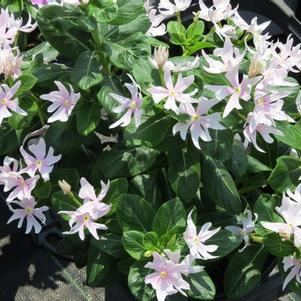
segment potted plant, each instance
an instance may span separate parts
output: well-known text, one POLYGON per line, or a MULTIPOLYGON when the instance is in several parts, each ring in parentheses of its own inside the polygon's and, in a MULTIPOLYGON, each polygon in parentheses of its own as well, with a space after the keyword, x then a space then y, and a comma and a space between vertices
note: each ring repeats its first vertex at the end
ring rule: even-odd
POLYGON ((140 301, 161 300, 212 300, 220 298, 241 298, 254 290, 261 282, 267 272, 277 264, 284 276, 283 288, 300 291, 301 260, 300 255, 301 177, 300 144, 300 86, 289 74, 301 72, 301 45, 294 45, 290 36, 285 44, 271 41, 266 29, 270 23, 245 22, 228 0, 216 1, 210 7, 201 0, 190 23, 183 25, 181 15, 191 4, 190 0, 160 1, 158 8, 138 0, 43 1, 33 0, 11 5, 1 1, 0 27, 5 36, 1 41, 0 71, 3 77, 1 85, 1 101, 0 155, 6 156, 1 167, 0 183, 8 194, 6 202, 12 212, 9 222, 18 221, 18 227, 26 224, 26 233, 40 232, 46 219, 45 213, 50 209, 59 214, 64 237, 58 247, 59 251, 72 257, 79 268, 86 266, 88 286, 110 286, 116 281, 125 281, 134 297, 140 301), (167 33, 168 40, 159 39, 167 33))

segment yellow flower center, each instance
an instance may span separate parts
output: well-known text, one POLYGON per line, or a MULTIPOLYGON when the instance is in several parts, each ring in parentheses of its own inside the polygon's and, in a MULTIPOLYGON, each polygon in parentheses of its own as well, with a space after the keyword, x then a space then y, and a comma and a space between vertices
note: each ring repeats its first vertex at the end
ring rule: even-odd
POLYGON ((191 118, 192 121, 196 121, 200 119, 200 116, 196 114, 197 115, 193 115, 191 118))
POLYGON ((241 88, 239 87, 238 86, 235 90, 236 93, 239 94, 241 93, 241 88))
POLYGON ((89 215, 85 215, 83 218, 84 222, 88 222, 90 220, 90 216, 89 215))
POLYGON ((64 106, 69 106, 70 102, 69 99, 65 99, 64 102, 64 106))
POLYGON ((197 237, 193 237, 195 238, 193 239, 196 244, 199 244, 200 242, 200 240, 198 236, 195 236, 197 237))
POLYGON ((160 273, 160 277, 164 279, 165 278, 166 278, 168 274, 166 273, 168 272, 163 271, 161 272, 160 273))
POLYGON ((132 101, 130 105, 131 110, 132 109, 135 109, 137 106, 135 101, 132 101))
POLYGON ((1 104, 5 105, 7 102, 7 101, 4 97, 1 101, 1 104))
POLYGON ((169 91, 169 95, 173 97, 175 96, 175 89, 174 91, 173 89, 169 91))
POLYGON ((31 214, 33 210, 32 208, 26 208, 25 210, 26 214, 31 214))
POLYGON ((39 168, 42 164, 42 161, 41 160, 37 160, 36 163, 39 168))
POLYGON ((259 105, 263 105, 264 103, 265 102, 263 97, 262 96, 259 100, 258 98, 258 103, 259 105))

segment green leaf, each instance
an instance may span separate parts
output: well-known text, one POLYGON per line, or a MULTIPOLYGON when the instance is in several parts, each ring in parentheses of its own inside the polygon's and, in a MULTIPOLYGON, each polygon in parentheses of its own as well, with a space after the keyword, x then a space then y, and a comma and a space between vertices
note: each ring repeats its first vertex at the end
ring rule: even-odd
POLYGON ((169 116, 163 115, 158 114, 148 119, 139 126, 133 133, 125 132, 124 138, 131 141, 140 140, 142 145, 150 147, 155 147, 161 143, 166 136, 170 129, 172 124, 172 120, 169 116))
POLYGON ((88 14, 88 16, 93 17, 97 22, 101 23, 105 23, 109 22, 113 20, 117 17, 118 13, 118 6, 115 0, 93 0, 89 2, 87 10, 88 14))
POLYGON ((277 205, 278 205, 276 200, 275 197, 269 194, 263 194, 259 196, 254 205, 253 211, 258 215, 258 219, 259 221, 278 222, 282 222, 282 220, 280 216, 276 213, 275 209, 277 205))
POLYGON ((103 235, 105 236, 98 240, 97 241, 94 237, 91 241, 91 243, 101 251, 115 258, 122 258, 126 257, 126 252, 125 254, 122 244, 121 236, 110 233, 103 235))
POLYGON ((51 181, 54 187, 58 186, 58 181, 60 180, 64 180, 70 184, 72 188, 74 188, 78 185, 80 178, 80 176, 78 170, 74 168, 55 168, 51 174, 51 181))
POLYGON ((209 42, 205 42, 201 41, 200 42, 196 42, 193 46, 189 47, 188 54, 189 55, 191 55, 198 51, 202 49, 209 48, 213 48, 217 47, 213 44, 209 42))
POLYGON ((100 286, 102 281, 106 278, 111 271, 112 270, 111 263, 109 257, 93 244, 91 243, 89 247, 87 264, 87 268, 86 270, 87 274, 87 278, 86 280, 88 285, 92 287, 96 287, 100 286))
POLYGON ((186 30, 184 26, 178 22, 176 21, 169 21, 167 25, 167 30, 169 34, 170 38, 170 42, 176 45, 180 45, 183 44, 186 38, 186 30))
POLYGON ((256 173, 268 171, 271 171, 271 168, 267 166, 255 158, 251 156, 247 155, 248 165, 248 172, 252 173, 256 173))
POLYGON ((76 114, 76 121, 77 129, 78 133, 79 133, 84 136, 87 136, 93 132, 96 128, 101 118, 101 108, 99 104, 98 103, 94 103, 86 102, 78 108, 78 110, 76 114))
POLYGON ((133 186, 132 190, 137 194, 141 195, 146 200, 151 204, 152 208, 156 209, 160 203, 161 199, 161 194, 157 183, 154 178, 149 175, 139 175, 132 179, 131 183, 133 186))
POLYGON ((130 270, 128 276, 128 285, 132 294, 134 295, 137 300, 142 301, 150 301, 154 300, 155 296, 155 292, 150 286, 146 285, 144 280, 147 275, 151 274, 154 271, 152 270, 144 267, 145 263, 141 262, 143 263, 135 262, 130 268, 130 270))
POLYGON ((49 198, 52 191, 52 185, 50 181, 44 182, 45 181, 40 181, 37 185, 33 191, 33 195, 38 199, 47 199, 49 198))
POLYGON ((298 123, 294 124, 285 123, 281 123, 277 124, 277 128, 281 131, 283 135, 280 135, 276 136, 277 140, 297 150, 301 151, 301 125, 300 120, 298 123))
POLYGON ((200 158, 198 150, 194 146, 186 147, 179 147, 175 146, 167 152, 167 157, 169 165, 168 172, 168 179, 170 183, 172 188, 175 192, 181 199, 185 201, 189 201, 194 198, 198 189, 200 185, 200 177, 201 171, 200 162, 200 158))
POLYGON ((198 21, 189 25, 189 26, 186 33, 186 37, 188 41, 192 44, 193 44, 199 40, 200 40, 205 28, 205 25, 203 21, 198 21))
POLYGON ((280 237, 279 234, 275 233, 271 233, 269 234, 264 236, 264 245, 267 251, 271 254, 277 257, 284 257, 292 255, 297 251, 293 243, 292 242, 280 237))
POLYGON ((118 13, 117 17, 113 19, 110 23, 115 25, 119 25, 126 24, 134 20, 144 13, 144 9, 143 4, 144 6, 144 1, 142 0, 119 0, 117 1, 118 7, 118 13))
POLYGON ((292 157, 287 156, 283 156, 277 159, 277 164, 268 179, 269 184, 275 191, 280 192, 284 192, 288 189, 294 189, 297 185, 299 181, 298 180, 301 175, 301 161, 292 157))
POLYGON ((21 75, 18 79, 18 81, 21 81, 21 85, 16 94, 16 96, 22 95, 23 94, 29 91, 34 87, 38 80, 35 76, 27 74, 23 74, 25 75, 21 75))
POLYGON ((159 243, 159 238, 156 232, 150 231, 152 232, 147 232, 144 236, 143 241, 143 245, 145 249, 149 251, 153 251, 157 250, 157 247, 159 243))
POLYGON ((214 300, 215 298, 216 291, 215 286, 213 282, 209 276, 205 271, 201 271, 201 272, 189 275, 189 277, 187 277, 187 281, 190 285, 190 290, 187 292, 188 296, 189 296, 195 299, 202 300, 214 300))
POLYGON ((152 208, 148 202, 140 196, 131 194, 124 194, 120 196, 117 207, 117 217, 121 226, 123 227, 124 231, 131 230, 135 230, 145 232, 151 231, 152 224, 154 217, 154 212, 152 208))
POLYGON ((40 30, 44 38, 56 49, 63 55, 66 57, 74 60, 83 52, 89 49, 86 42, 90 40, 90 35, 82 29, 80 25, 76 23, 78 19, 84 16, 79 7, 73 6, 45 6, 38 10, 37 19, 40 30))
POLYGON ((229 263, 225 273, 224 282, 224 286, 226 294, 230 298, 240 298, 244 296, 253 290, 258 284, 261 280, 262 276, 261 275, 263 266, 267 257, 267 254, 264 250, 263 246, 253 245, 247 247, 243 252, 239 253, 239 252, 232 256, 229 263))
POLYGON ((160 236, 161 236, 167 233, 177 231, 185 227, 186 223, 186 213, 183 204, 180 200, 176 198, 169 201, 165 203, 160 207, 155 216, 153 223, 153 230, 160 236))
POLYGON ((203 188, 206 194, 218 205, 223 208, 230 213, 234 214, 238 214, 241 212, 242 208, 240 197, 234 182, 231 176, 222 163, 208 156, 202 156, 202 169, 207 172, 202 173, 202 178, 203 188))
POLYGON ((119 178, 111 181, 110 182, 110 186, 107 194, 106 195, 105 199, 107 203, 113 203, 111 202, 122 194, 124 194, 128 192, 128 182, 126 178, 119 178))
POLYGON ((232 147, 232 154, 231 165, 230 163, 232 173, 238 178, 239 178, 244 175, 247 171, 248 167, 248 158, 244 147, 242 143, 242 142, 235 140, 232 147))
POLYGON ((63 194, 63 192, 59 191, 54 193, 53 193, 51 197, 51 201, 53 209, 58 212, 61 211, 75 211, 78 209, 79 205, 75 204, 73 200, 67 195, 63 194))
POLYGON ((89 50, 80 54, 76 59, 71 78, 74 84, 78 86, 80 89, 87 90, 102 82, 103 78, 102 74, 100 73, 101 67, 98 63, 97 59, 95 55, 95 51, 93 52, 89 50))
POLYGON ((105 50, 112 64, 119 68, 124 69, 128 71, 132 70, 134 65, 139 59, 143 58, 147 59, 151 54, 151 46, 146 42, 146 38, 144 34, 140 32, 138 32, 118 42, 119 43, 106 40, 105 43, 105 50))
POLYGON ((123 235, 122 240, 124 249, 135 259, 140 261, 143 257, 144 252, 146 251, 143 244, 144 238, 144 233, 137 231, 132 230, 130 231, 124 232, 123 235))
POLYGON ((138 148, 117 149, 113 149, 109 152, 106 152, 101 155, 101 159, 100 168, 102 172, 106 178, 111 178, 133 176, 146 172, 155 162, 158 154, 158 152, 152 149, 145 147, 136 147, 138 148))
POLYGON ((214 256, 218 256, 218 260, 226 256, 241 245, 241 240, 237 236, 230 232, 225 230, 221 230, 211 238, 208 241, 208 245, 217 245, 218 249, 214 252, 214 256))

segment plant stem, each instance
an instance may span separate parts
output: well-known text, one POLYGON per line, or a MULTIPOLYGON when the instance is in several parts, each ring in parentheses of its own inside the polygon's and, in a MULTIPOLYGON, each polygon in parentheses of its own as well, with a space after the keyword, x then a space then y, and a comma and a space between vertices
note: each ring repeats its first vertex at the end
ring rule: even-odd
POLYGON ((73 202, 78 206, 81 207, 82 205, 82 204, 74 195, 71 191, 68 193, 68 195, 73 202))
POLYGON ((33 92, 29 92, 30 96, 34 99, 35 104, 37 105, 38 113, 39 118, 42 125, 43 127, 46 124, 44 119, 43 116, 39 101, 38 96, 37 98, 33 92))

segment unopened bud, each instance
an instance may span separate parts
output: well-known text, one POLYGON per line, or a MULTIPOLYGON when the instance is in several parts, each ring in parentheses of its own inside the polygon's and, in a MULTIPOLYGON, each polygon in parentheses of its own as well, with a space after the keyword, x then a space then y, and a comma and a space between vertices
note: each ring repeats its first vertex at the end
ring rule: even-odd
POLYGON ((69 184, 64 180, 60 180, 59 179, 58 184, 65 195, 69 194, 71 191, 71 185, 69 184))
POLYGON ((169 50, 167 48, 160 46, 156 48, 155 47, 154 54, 154 60, 156 63, 159 69, 163 67, 166 63, 168 61, 169 55, 169 50))
POLYGON ((286 232, 282 232, 280 231, 279 233, 280 237, 284 238, 283 239, 288 241, 289 239, 290 241, 291 235, 291 234, 286 232))
POLYGON ((261 61, 260 63, 260 60, 256 59, 252 59, 250 64, 248 72, 248 76, 251 78, 255 77, 261 74, 263 69, 263 65, 261 61))

